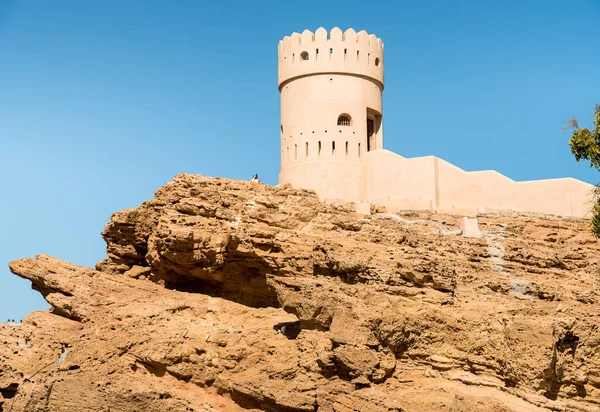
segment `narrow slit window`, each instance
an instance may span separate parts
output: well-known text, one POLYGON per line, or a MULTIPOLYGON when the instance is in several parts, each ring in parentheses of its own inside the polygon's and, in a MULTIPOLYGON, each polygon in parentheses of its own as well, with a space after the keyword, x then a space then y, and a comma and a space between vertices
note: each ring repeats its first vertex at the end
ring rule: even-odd
POLYGON ((360 61, 360 57, 359 52, 358 50, 356 55, 357 59, 357 63, 361 62, 360 61))
POLYGON ((318 141, 318 154, 320 157, 321 149, 321 141, 318 141))
POLYGON ((368 58, 367 63, 369 67, 370 65, 370 53, 368 53, 368 58))
POLYGON ((305 144, 305 157, 308 157, 309 153, 309 145, 307 141, 305 144))
POLYGON ((347 49, 344 49, 344 62, 346 65, 347 59, 347 49))
POLYGON ((345 155, 348 156, 349 147, 349 143, 347 140, 345 143, 345 155))
POLYGON ((293 145, 295 146, 294 149, 295 160, 297 160, 297 144, 293 145))
POLYGON ((361 155, 361 143, 358 143, 358 157, 362 156, 361 155))
POLYGON ((332 155, 335 155, 335 141, 332 141, 332 155))
POLYGON ((375 123, 374 119, 368 117, 367 122, 367 151, 372 151, 375 147, 375 123))

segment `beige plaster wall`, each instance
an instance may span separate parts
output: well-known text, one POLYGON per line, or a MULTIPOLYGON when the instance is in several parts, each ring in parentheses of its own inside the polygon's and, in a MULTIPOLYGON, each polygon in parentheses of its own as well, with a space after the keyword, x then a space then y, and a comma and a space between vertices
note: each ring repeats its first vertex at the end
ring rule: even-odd
POLYGON ((515 210, 514 200, 515 182, 508 178, 494 171, 467 172, 440 158, 435 158, 437 196, 435 209, 439 212, 472 215, 488 210, 515 210))
POLYGON ((522 211, 533 211, 541 213, 554 214, 566 216, 585 217, 589 217, 591 209, 594 203, 593 198, 593 192, 594 186, 582 181, 571 178, 561 178, 559 179, 553 179, 519 182, 515 182, 516 191, 515 196, 515 210, 522 211))
POLYGON ((533 212, 574 217, 584 217, 589 215, 593 200, 592 193, 594 186, 572 178, 553 179, 517 182, 495 171, 467 172, 439 158, 432 156, 410 159, 404 158, 386 150, 380 150, 369 153, 366 180, 367 201, 384 206, 391 211, 428 209, 435 212, 468 215, 474 216, 479 213, 505 211, 533 212), (431 206, 426 208, 428 201, 431 206))
POLYGON ((516 211, 582 217, 588 214, 591 206, 593 185, 572 178, 540 180, 516 182, 495 171, 466 172, 459 168, 441 159, 436 158, 437 168, 436 172, 439 195, 437 199, 437 211, 451 213, 465 212, 469 214, 484 212, 504 211, 511 210, 516 211))
POLYGON ((318 161, 298 163, 287 168, 281 170, 279 177, 280 182, 290 183, 294 187, 311 189, 315 191, 320 198, 324 200, 337 200, 339 204, 343 204, 347 201, 366 200, 366 192, 365 163, 361 162, 354 162, 327 160, 329 161, 318 161))
POLYGON ((367 162, 366 185, 367 200, 378 205, 384 205, 389 211, 410 210, 433 210, 435 203, 435 188, 434 157, 432 156, 408 159, 387 150, 377 150, 368 153, 366 157, 367 162))
MULTIPOLYGON (((330 74, 319 74, 311 76, 299 78, 285 85, 280 95, 281 121, 280 127, 282 158, 282 169, 300 162, 319 160, 359 161, 366 152, 366 134, 367 108, 382 112, 381 89, 371 81, 354 76, 330 74), (337 126, 337 120, 342 113, 351 116, 351 126, 337 126), (335 141, 335 152, 332 146, 335 141)), ((381 127, 377 136, 376 148, 383 147, 383 130, 381 127)))

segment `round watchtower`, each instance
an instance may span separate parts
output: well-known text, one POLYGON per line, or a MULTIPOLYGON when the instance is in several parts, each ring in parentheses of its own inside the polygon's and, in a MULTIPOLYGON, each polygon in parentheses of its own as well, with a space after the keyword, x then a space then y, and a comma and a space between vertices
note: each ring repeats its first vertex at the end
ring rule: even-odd
POLYGON ((320 28, 314 33, 307 30, 301 34, 295 33, 279 42, 278 55, 278 85, 281 97, 281 170, 279 178, 280 184, 290 183, 295 187, 313 189, 322 199, 361 200, 366 197, 365 176, 367 165, 364 160, 366 152, 383 148, 382 93, 384 87, 383 46, 381 39, 364 31, 357 33, 352 29, 343 32, 337 27, 328 34, 324 28, 320 28))

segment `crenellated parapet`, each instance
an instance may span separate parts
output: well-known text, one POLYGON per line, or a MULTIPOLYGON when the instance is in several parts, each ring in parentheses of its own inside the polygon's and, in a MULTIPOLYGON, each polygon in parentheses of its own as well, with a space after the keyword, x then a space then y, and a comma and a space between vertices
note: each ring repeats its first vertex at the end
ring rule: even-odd
POLYGON ((287 81, 298 77, 321 73, 351 74, 370 78, 379 84, 382 90, 384 83, 384 68, 383 43, 381 39, 372 34, 370 35, 364 30, 357 33, 351 28, 343 32, 337 26, 328 33, 324 28, 320 28, 314 33, 306 29, 302 34, 294 33, 290 36, 286 36, 279 42, 278 55, 278 85, 280 90, 287 81))

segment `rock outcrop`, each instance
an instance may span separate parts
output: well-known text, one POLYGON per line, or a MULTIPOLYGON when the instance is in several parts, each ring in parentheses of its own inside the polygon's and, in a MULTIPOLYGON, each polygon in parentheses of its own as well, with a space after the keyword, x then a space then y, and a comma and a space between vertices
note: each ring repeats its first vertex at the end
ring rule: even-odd
POLYGON ((555 410, 597 411, 600 407, 599 243, 588 233, 588 222, 538 216, 479 216, 482 237, 468 238, 459 235, 460 216, 417 214, 357 214, 349 208, 324 204, 310 191, 182 174, 157 191, 153 200, 114 214, 102 234, 107 244, 107 257, 92 270, 43 255, 11 262, 10 271, 30 281, 52 306, 51 311, 31 313, 20 325, 0 325, 0 410, 11 411, 216 411, 532 411, 555 410))

